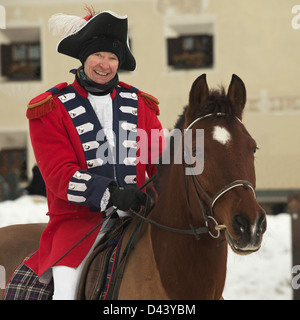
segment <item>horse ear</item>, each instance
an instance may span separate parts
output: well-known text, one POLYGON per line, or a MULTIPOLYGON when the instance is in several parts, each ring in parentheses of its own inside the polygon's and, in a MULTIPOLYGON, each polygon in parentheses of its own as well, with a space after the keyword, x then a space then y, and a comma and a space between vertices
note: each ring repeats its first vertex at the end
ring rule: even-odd
POLYGON ((229 86, 227 96, 234 110, 234 114, 240 119, 242 119, 242 115, 246 102, 246 90, 245 86, 243 82, 237 75, 233 74, 231 82, 229 86))
POLYGON ((203 74, 197 78, 194 82, 191 89, 189 97, 189 105, 186 113, 187 117, 192 117, 197 109, 206 102, 209 96, 209 90, 207 84, 206 78, 206 74, 203 74))

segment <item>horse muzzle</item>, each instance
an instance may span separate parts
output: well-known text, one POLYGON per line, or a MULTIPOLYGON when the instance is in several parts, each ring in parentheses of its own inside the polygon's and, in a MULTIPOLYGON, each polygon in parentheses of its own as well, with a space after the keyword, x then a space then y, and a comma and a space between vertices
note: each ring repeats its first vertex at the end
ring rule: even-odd
POLYGON ((244 255, 249 254, 255 252, 259 250, 262 242, 263 235, 266 230, 266 213, 262 211, 258 214, 257 218, 253 224, 251 224, 249 219, 244 215, 240 214, 236 214, 233 219, 232 226, 233 232, 230 232, 227 228, 225 234, 226 238, 233 251, 239 254, 244 255))

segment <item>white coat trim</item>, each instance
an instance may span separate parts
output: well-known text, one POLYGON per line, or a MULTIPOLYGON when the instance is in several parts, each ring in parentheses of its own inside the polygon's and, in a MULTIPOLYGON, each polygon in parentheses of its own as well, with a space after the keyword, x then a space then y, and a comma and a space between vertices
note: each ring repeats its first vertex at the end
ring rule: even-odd
POLYGON ((87 167, 91 169, 92 168, 99 167, 97 166, 102 166, 104 161, 102 159, 98 158, 96 159, 91 159, 86 161, 87 165, 87 167))
POLYGON ((136 175, 129 175, 127 176, 126 176, 124 180, 126 184, 135 184, 136 182, 136 175))
POLYGON ((65 103, 75 98, 76 94, 74 93, 68 93, 60 96, 58 96, 59 100, 63 103, 65 103))
POLYGON ((121 127, 124 130, 135 132, 137 131, 137 125, 135 124, 130 123, 126 122, 122 122, 121 127))
POLYGON ((88 132, 92 131, 94 128, 94 124, 93 124, 89 122, 84 124, 83 124, 77 127, 76 128, 77 131, 79 135, 81 135, 88 132))
POLYGON ((80 180, 88 181, 92 178, 91 175, 79 172, 80 171, 76 171, 74 175, 73 174, 73 178, 80 180))
POLYGON ((123 99, 124 98, 135 100, 138 100, 137 94, 136 93, 126 92, 121 92, 120 95, 123 99))
POLYGON ((131 148, 136 149, 137 147, 137 142, 132 140, 124 140, 122 144, 125 148, 131 148))
POLYGON ((88 141, 90 142, 86 142, 82 144, 84 151, 88 151, 91 150, 96 149, 101 145, 96 141, 88 141))
POLYGON ((78 191, 82 192, 86 191, 87 187, 85 183, 70 182, 69 185, 68 189, 72 191, 78 191))
POLYGON ((86 200, 86 198, 82 196, 78 196, 69 194, 67 194, 67 198, 70 202, 81 203, 85 202, 86 200))
POLYGON ((76 117, 81 115, 82 114, 86 113, 86 109, 82 106, 80 106, 78 107, 73 109, 69 111, 69 114, 71 118, 76 118, 76 117))
POLYGON ((121 106, 119 109, 124 113, 131 114, 137 116, 138 110, 137 112, 137 108, 129 106, 121 106))
POLYGON ((123 162, 126 166, 135 166, 136 164, 136 157, 127 157, 129 158, 125 158, 123 162))

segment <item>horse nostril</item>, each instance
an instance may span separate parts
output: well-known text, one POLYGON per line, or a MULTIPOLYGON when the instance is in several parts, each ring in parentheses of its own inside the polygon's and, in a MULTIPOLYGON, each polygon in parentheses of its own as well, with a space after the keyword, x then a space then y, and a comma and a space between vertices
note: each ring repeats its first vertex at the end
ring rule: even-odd
POLYGON ((261 230, 258 230, 256 234, 257 237, 259 237, 261 233, 261 230))
POLYGON ((261 213, 259 219, 258 218, 257 229, 257 236, 258 236, 262 234, 266 231, 266 215, 263 213, 261 213))
POLYGON ((249 229, 249 221, 244 216, 240 215, 236 215, 234 219, 233 225, 234 229, 237 233, 244 233, 248 231, 249 229))

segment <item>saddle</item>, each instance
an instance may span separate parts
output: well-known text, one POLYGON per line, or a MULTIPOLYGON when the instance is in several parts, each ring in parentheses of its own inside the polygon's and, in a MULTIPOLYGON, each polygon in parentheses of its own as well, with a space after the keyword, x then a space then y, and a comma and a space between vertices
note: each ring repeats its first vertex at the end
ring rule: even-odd
MULTIPOLYGON (((119 288, 127 260, 139 236, 143 222, 141 219, 134 219, 127 217, 118 220, 112 230, 105 235, 89 257, 85 264, 81 277, 77 299, 82 300, 104 300, 117 299, 119 288)), ((30 253, 24 260, 15 271, 8 282, 4 293, 3 300, 52 300, 54 286, 52 281, 48 284, 43 284, 39 282, 37 274, 27 267, 24 262, 35 253, 30 253)))
POLYGON ((113 276, 118 266, 122 244, 129 225, 132 219, 127 217, 117 221, 112 231, 105 235, 101 242, 93 251, 86 262, 81 276, 81 280, 79 286, 77 300, 105 300, 112 281, 113 276))

